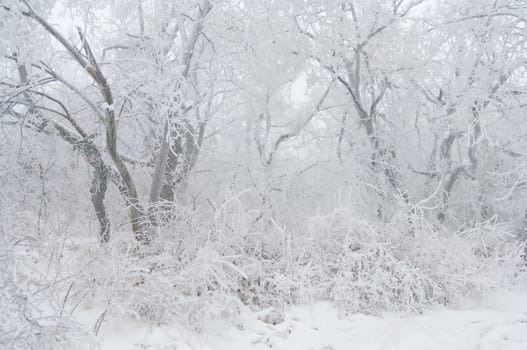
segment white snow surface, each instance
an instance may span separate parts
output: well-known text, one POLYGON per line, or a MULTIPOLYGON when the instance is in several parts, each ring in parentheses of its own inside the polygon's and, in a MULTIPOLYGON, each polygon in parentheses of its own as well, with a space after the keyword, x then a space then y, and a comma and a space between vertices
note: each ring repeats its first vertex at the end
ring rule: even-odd
MULTIPOLYGON (((527 350, 527 292, 503 292, 462 309, 450 309, 444 308, 424 311, 419 314, 407 314, 387 313, 380 316, 358 314, 342 315, 331 303, 320 302, 313 305, 295 306, 286 309, 284 321, 276 325, 270 325, 259 320, 264 312, 248 315, 236 326, 221 321, 209 326, 200 333, 193 332, 181 324, 155 326, 122 319, 105 320, 98 335, 101 349, 116 350, 124 349, 189 350, 249 350, 253 349, 316 350, 445 350, 527 350)), ((85 310, 78 314, 79 320, 91 328, 101 313, 93 310, 85 310)))

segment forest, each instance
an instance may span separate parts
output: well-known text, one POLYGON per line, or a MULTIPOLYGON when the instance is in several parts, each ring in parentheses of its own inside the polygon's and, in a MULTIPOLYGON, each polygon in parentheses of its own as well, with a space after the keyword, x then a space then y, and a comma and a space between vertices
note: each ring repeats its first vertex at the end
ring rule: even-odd
MULTIPOLYGON (((524 291, 523 332, 527 333, 527 0, 0 0, 0 349, 120 349, 103 343, 116 324, 132 321, 144 327, 162 327, 175 324, 198 337, 217 325, 243 330, 252 316, 271 328, 286 324, 290 307, 328 303, 343 318, 358 314, 383 318, 386 312, 413 316, 439 308, 457 309, 505 290, 524 291)), ((202 349, 198 346, 176 344, 164 338, 161 345, 136 344, 137 349, 202 349)), ((290 345, 282 349, 346 349, 338 346, 303 348, 290 345)), ((527 349, 525 334, 513 349, 527 349)), ((283 348, 261 340, 261 349, 283 348)))

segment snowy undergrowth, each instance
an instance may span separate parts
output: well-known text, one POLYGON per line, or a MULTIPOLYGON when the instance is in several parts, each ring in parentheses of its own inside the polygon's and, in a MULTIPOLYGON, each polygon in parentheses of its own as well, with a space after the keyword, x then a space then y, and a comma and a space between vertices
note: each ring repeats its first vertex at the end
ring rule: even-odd
POLYGON ((179 222, 179 228, 167 227, 148 249, 138 251, 125 233, 117 236, 105 251, 78 248, 77 254, 88 255, 76 261, 91 262, 74 277, 76 288, 90 291, 83 301, 84 308, 102 305, 106 316, 125 317, 153 324, 166 324, 176 320, 201 332, 216 319, 238 324, 242 314, 250 310, 274 309, 262 317, 268 323, 281 323, 285 305, 314 302, 323 300, 335 302, 341 311, 378 314, 384 311, 419 311, 435 305, 457 305, 460 301, 482 297, 497 289, 511 287, 519 277, 518 268, 521 264, 521 247, 505 227, 490 222, 452 232, 442 232, 420 216, 402 214, 389 223, 373 223, 358 219, 350 209, 339 209, 329 214, 307 218, 304 231, 291 230, 272 221, 267 232, 250 232, 250 216, 236 209, 215 216, 215 222, 179 222))
POLYGON ((2 334, 1 342, 10 344, 49 344, 49 348, 67 348, 76 344, 93 344, 93 337, 115 320, 127 319, 154 326, 176 323, 204 333, 217 321, 243 328, 243 319, 258 311, 260 319, 270 324, 283 323, 288 305, 309 304, 329 300, 345 315, 356 312, 375 315, 388 311, 420 312, 436 305, 459 305, 461 301, 482 297, 498 289, 511 287, 523 276, 520 270, 522 248, 505 226, 489 222, 451 232, 442 231, 419 215, 408 216, 404 210, 389 223, 376 223, 362 220, 346 207, 326 214, 305 218, 303 225, 292 229, 271 219, 262 231, 253 230, 254 215, 233 199, 231 207, 223 206, 211 218, 204 214, 182 212, 176 215, 171 225, 161 228, 155 241, 147 248, 138 247, 126 230, 116 233, 108 246, 100 247, 94 240, 73 236, 59 230, 40 237, 14 235, 19 229, 3 231, 2 259, 7 262, 2 269, 2 305, 10 305, 2 323, 18 327, 2 334), (90 330, 82 329, 74 320, 76 314, 96 311, 90 330))

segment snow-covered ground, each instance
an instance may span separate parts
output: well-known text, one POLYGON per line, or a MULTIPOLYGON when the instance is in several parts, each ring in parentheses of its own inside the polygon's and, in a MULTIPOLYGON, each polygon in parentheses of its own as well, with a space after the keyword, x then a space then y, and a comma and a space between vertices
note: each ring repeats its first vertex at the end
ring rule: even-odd
MULTIPOLYGON (((148 326, 130 321, 116 320, 107 320, 102 324, 99 334, 101 348, 110 350, 131 349, 169 349, 186 350, 193 349, 216 350, 274 349, 295 350, 350 350, 436 350, 527 350, 527 292, 502 292, 495 296, 463 309, 438 309, 425 311, 420 314, 385 314, 380 317, 357 314, 341 315, 331 303, 319 303, 309 306, 295 306, 286 310, 284 321, 276 325, 270 325, 258 320, 258 314, 247 317, 239 326, 229 326, 219 323, 211 326, 199 334, 190 331, 181 325, 148 326)), ((86 325, 92 327, 100 313, 83 311, 79 316, 86 325)))

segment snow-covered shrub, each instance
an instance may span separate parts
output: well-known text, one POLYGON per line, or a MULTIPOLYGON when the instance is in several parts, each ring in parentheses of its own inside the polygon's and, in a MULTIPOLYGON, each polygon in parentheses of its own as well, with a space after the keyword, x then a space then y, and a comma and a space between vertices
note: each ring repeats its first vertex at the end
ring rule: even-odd
POLYGON ((130 240, 123 239, 122 241, 114 240, 112 248, 105 252, 103 250, 93 251, 91 261, 77 276, 76 280, 78 288, 93 291, 83 302, 83 306, 90 308, 96 306, 105 308, 109 317, 124 317, 154 324, 167 323, 176 320, 195 329, 202 329, 204 325, 216 319, 236 320, 244 306, 236 296, 237 281, 245 274, 234 264, 238 257, 222 255, 216 250, 206 246, 187 253, 184 261, 180 256, 166 252, 145 253, 129 247, 133 245, 130 240))
POLYGON ((314 218, 310 229, 317 258, 316 263, 323 266, 322 274, 317 281, 319 285, 321 280, 327 284, 327 297, 339 303, 349 310, 365 312, 375 312, 383 310, 417 310, 427 305, 453 303, 464 297, 474 297, 512 282, 514 272, 519 264, 521 250, 517 243, 511 240, 503 227, 489 223, 463 231, 448 234, 437 230, 422 217, 405 213, 386 224, 365 222, 357 219, 349 210, 338 210, 329 215, 314 218), (482 255, 482 246, 487 250, 482 255))
POLYGON ((241 281, 239 289, 243 302, 254 307, 278 306, 290 303, 309 302, 322 299, 335 301, 346 310, 371 313, 387 310, 418 310, 431 305, 455 303, 466 297, 477 297, 501 286, 506 286, 512 283, 521 260, 521 249, 517 242, 512 240, 505 227, 491 222, 452 233, 443 232, 419 215, 403 212, 389 223, 368 222, 357 218, 352 209, 342 208, 331 213, 310 218, 307 232, 286 232, 275 227, 274 231, 258 236, 259 244, 252 242, 252 246, 267 247, 265 254, 255 255, 259 269, 249 269, 248 278, 241 281))

